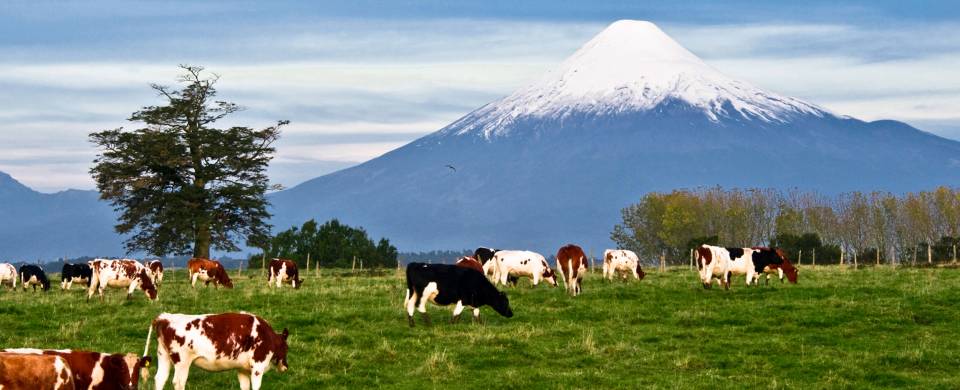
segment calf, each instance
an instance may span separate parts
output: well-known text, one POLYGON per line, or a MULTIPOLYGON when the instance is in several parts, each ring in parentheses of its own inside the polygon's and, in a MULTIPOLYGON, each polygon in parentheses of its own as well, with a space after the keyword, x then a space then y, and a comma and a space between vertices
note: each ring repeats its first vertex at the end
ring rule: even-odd
POLYGON ((769 283, 770 273, 778 273, 781 283, 785 275, 789 282, 794 284, 797 283, 798 271, 788 259, 785 252, 780 248, 754 247, 753 259, 757 278, 762 274, 767 274, 765 283, 769 283))
POLYGON ((506 293, 501 292, 482 274, 472 269, 453 265, 439 264, 409 263, 406 270, 407 288, 404 303, 407 311, 409 324, 412 328, 415 324, 413 316, 415 309, 420 312, 426 324, 430 325, 430 319, 426 311, 426 302, 430 301, 437 305, 444 306, 456 303, 451 322, 457 322, 465 304, 473 308, 474 321, 480 322, 480 306, 489 305, 498 313, 505 317, 509 318, 513 316, 506 293))
POLYGON ((127 299, 132 299, 133 292, 138 288, 142 290, 149 300, 153 301, 157 299, 158 292, 145 266, 138 261, 127 259, 118 260, 96 259, 88 263, 92 269, 92 275, 87 297, 88 301, 95 292, 99 293, 100 300, 103 301, 103 294, 106 287, 121 288, 127 288, 127 299))
POLYGON ((49 356, 13 353, 0 353, 0 390, 32 390, 36 389, 71 390, 76 389, 70 365, 64 359, 58 356, 49 356))
POLYGON ((545 280, 553 286, 558 286, 554 273, 542 255, 531 251, 498 251, 493 257, 494 278, 495 282, 506 285, 510 276, 531 278, 532 282, 534 286, 538 285, 541 280, 545 280))
POLYGON ((567 292, 576 297, 581 291, 581 284, 583 276, 587 270, 587 257, 579 246, 569 244, 560 248, 556 256, 557 266, 557 271, 560 275, 561 279, 565 281, 567 292))
POLYGON ((145 379, 148 374, 148 368, 151 360, 149 356, 138 356, 132 353, 124 354, 111 354, 87 351, 65 350, 45 350, 28 348, 5 349, 3 352, 12 352, 20 354, 38 355, 61 358, 72 368, 72 380, 77 389, 137 389, 141 376, 145 379))
POLYGON ((37 284, 41 286, 42 291, 48 291, 50 288, 50 282, 42 268, 39 266, 31 264, 27 264, 20 267, 19 271, 21 286, 24 291, 26 290, 28 285, 32 286, 34 291, 36 291, 37 284))
POLYGON ((232 282, 221 263, 213 260, 197 258, 188 260, 187 265, 191 282, 191 287, 194 287, 198 279, 204 281, 207 286, 213 281, 215 288, 222 285, 228 288, 233 288, 232 282))
POLYGON ((609 249, 604 251, 603 270, 603 277, 611 281, 615 275, 621 275, 624 279, 629 275, 633 276, 636 280, 641 280, 646 276, 641 267, 639 259, 635 252, 629 250, 615 249, 617 250, 609 249))
POLYGON ((18 277, 18 273, 16 269, 12 264, 8 263, 0 263, 0 286, 8 284, 15 290, 17 286, 18 277))
POLYGON ((163 281, 164 275, 164 268, 160 260, 152 260, 145 264, 151 277, 153 278, 154 284, 159 285, 163 281))
POLYGON ((482 263, 473 257, 468 256, 464 256, 459 258, 454 265, 461 267, 476 270, 482 274, 486 274, 482 263))
POLYGON ((268 286, 272 286, 275 284, 277 288, 281 287, 282 283, 290 283, 296 289, 300 288, 303 282, 299 277, 297 265, 292 260, 276 259, 272 259, 269 265, 268 286))
POLYGON ((168 378, 170 367, 174 368, 174 389, 181 390, 185 388, 190 367, 195 365, 207 371, 236 370, 241 389, 259 390, 264 373, 274 364, 281 373, 287 370, 288 330, 284 329, 281 334, 277 334, 265 320, 251 313, 235 313, 192 315, 163 313, 156 317, 148 331, 145 355, 148 353, 152 332, 157 331, 157 372, 155 378, 155 389, 163 389, 168 378))
POLYGON ((66 290, 70 290, 73 283, 80 283, 89 286, 92 276, 92 268, 87 264, 75 264, 65 263, 62 268, 61 275, 61 289, 66 290))

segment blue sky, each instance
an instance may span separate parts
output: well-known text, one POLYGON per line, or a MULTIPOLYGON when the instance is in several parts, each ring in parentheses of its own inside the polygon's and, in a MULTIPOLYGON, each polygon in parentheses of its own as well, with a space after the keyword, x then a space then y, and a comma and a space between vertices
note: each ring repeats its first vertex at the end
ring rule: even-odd
POLYGON ((191 2, 0 2, 0 170, 41 191, 51 192, 71 188, 94 188, 87 171, 96 152, 87 141, 89 131, 133 125, 124 119, 140 106, 157 103, 148 83, 173 84, 180 63, 203 65, 221 75, 220 96, 248 107, 234 123, 262 127, 280 119, 291 119, 270 172, 275 181, 287 186, 369 159, 443 126, 478 107, 534 81, 611 22, 620 19, 650 19, 687 48, 720 70, 765 89, 811 101, 839 113, 867 120, 894 118, 948 138, 960 140, 960 6, 952 2, 896 1, 831 2, 683 1, 657 2, 618 1, 511 1, 191 2))

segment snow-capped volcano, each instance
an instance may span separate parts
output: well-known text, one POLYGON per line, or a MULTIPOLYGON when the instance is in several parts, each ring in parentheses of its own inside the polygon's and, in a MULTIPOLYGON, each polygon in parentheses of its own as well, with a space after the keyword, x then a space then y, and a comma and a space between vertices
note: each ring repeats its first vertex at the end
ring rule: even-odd
POLYGON ((764 91, 747 83, 730 78, 711 67, 671 38, 651 22, 622 20, 610 25, 539 81, 481 109, 445 128, 441 133, 454 134, 478 134, 488 138, 509 132, 512 123, 531 117, 600 116, 652 110, 665 103, 682 103, 698 109, 713 121, 732 116, 768 121, 785 121, 796 115, 825 115, 827 111, 810 103, 764 91))

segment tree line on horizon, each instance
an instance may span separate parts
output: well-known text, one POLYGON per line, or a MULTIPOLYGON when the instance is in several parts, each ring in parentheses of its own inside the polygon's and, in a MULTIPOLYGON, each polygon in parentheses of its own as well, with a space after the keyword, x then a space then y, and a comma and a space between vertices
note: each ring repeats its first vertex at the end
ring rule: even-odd
POLYGON ((927 263, 928 257, 933 260, 955 260, 960 237, 960 190, 942 186, 930 191, 913 192, 899 195, 888 192, 847 192, 828 196, 813 191, 762 189, 724 189, 719 187, 675 190, 671 192, 652 192, 643 196, 640 201, 621 210, 622 221, 614 227, 610 237, 619 247, 636 251, 643 259, 651 260, 664 256, 669 264, 687 264, 692 249, 704 243, 729 247, 775 246, 785 248, 795 263, 802 252, 801 262, 811 264, 815 252, 817 264, 839 263, 842 255, 845 263, 874 264, 908 264, 927 263))
POLYGON ((251 256, 250 263, 253 267, 257 267, 262 259, 282 258, 294 261, 301 269, 307 267, 307 259, 310 258, 310 269, 315 268, 318 264, 322 267, 347 268, 361 265, 366 268, 397 267, 398 251, 387 238, 381 238, 375 243, 363 228, 347 226, 335 218, 321 225, 312 219, 298 227, 294 226, 271 237, 266 244, 265 251, 251 256))

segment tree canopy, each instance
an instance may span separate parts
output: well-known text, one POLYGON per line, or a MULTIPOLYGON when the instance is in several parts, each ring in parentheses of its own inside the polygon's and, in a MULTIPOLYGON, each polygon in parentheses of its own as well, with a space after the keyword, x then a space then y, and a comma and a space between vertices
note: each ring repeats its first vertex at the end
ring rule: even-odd
POLYGON ((261 246, 269 234, 266 192, 270 189, 266 169, 275 151, 272 145, 280 136, 280 128, 288 121, 279 121, 275 125, 258 130, 241 126, 215 128, 214 123, 243 108, 234 103, 216 100, 218 75, 204 76, 202 67, 181 66, 184 72, 178 80, 183 86, 177 89, 155 84, 151 85, 163 101, 163 105, 147 106, 133 113, 128 120, 142 125, 135 130, 115 129, 91 133, 90 140, 100 149, 91 171, 102 199, 109 201, 120 214, 116 230, 128 236, 125 243, 128 252, 142 251, 157 255, 192 253, 196 257, 209 258, 210 248, 226 251, 237 251, 240 239, 249 245, 261 246))
MULTIPOLYGON (((398 251, 386 238, 381 238, 375 243, 363 228, 357 228, 346 225, 335 219, 329 221, 321 225, 311 219, 299 227, 293 227, 277 234, 268 241, 265 255, 269 258, 281 258, 295 261, 301 267, 305 267, 308 253, 311 259, 311 264, 319 264, 323 267, 351 267, 354 258, 363 262, 364 267, 397 267, 398 251)), ((259 257, 263 254, 253 256, 259 257)))

